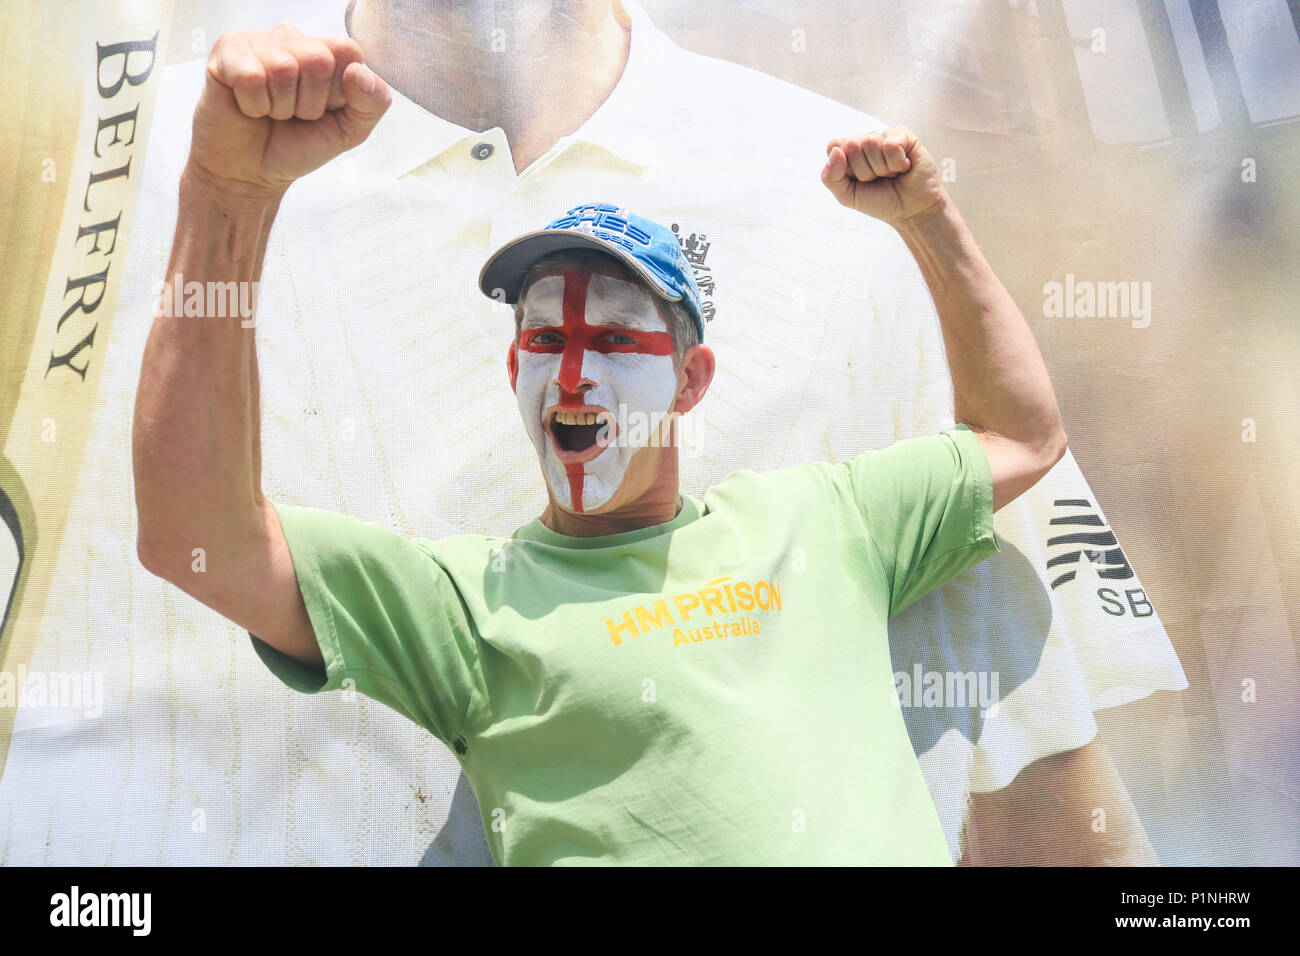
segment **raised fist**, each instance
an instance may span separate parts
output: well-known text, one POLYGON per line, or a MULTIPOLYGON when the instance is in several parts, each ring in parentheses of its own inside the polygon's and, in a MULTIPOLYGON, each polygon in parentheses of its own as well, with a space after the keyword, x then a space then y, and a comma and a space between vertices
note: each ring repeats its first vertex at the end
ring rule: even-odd
POLYGON ((840 203, 897 227, 915 215, 937 206, 947 198, 937 164, 912 131, 900 126, 888 130, 832 139, 827 146, 827 161, 821 172, 822 181, 840 203))
POLYGON ((309 38, 292 25, 282 24, 269 31, 226 32, 216 41, 206 68, 206 85, 195 112, 189 168, 210 186, 239 194, 275 196, 283 193, 293 181, 364 141, 392 101, 389 86, 363 63, 359 46, 350 38, 309 38))

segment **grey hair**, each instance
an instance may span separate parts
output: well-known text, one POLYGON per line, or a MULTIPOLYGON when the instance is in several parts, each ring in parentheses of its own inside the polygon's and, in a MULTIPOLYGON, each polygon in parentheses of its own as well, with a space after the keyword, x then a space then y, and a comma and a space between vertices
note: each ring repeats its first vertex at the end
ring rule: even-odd
MULTIPOLYGON (((571 264, 593 268, 599 264, 614 264, 628 277, 645 287, 645 282, 620 260, 612 255, 593 249, 571 249, 548 253, 540 257, 530 266, 521 283, 519 295, 514 308, 516 336, 521 331, 525 297, 531 284, 539 274, 548 268, 561 264, 571 264)), ((670 301, 650 292, 658 313, 667 326, 673 343, 674 365, 679 367, 687 350, 701 341, 693 316, 684 301, 670 301)))

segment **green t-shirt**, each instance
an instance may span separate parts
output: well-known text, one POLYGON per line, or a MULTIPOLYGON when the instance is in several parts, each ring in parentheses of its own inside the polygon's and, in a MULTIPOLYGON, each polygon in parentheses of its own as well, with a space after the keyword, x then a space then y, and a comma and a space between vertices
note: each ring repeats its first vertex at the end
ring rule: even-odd
POLYGON ((683 494, 680 513, 666 524, 595 538, 564 537, 535 520, 508 539, 466 534, 434 541, 402 538, 378 525, 317 509, 276 506, 326 666, 324 674, 252 639, 259 656, 283 682, 306 694, 348 686, 393 708, 432 733, 456 753, 476 794, 491 852, 498 864, 951 864, 949 851, 895 699, 886 621, 919 597, 995 552, 990 465, 973 431, 960 424, 938 435, 905 440, 845 461, 731 475, 698 498, 683 494))

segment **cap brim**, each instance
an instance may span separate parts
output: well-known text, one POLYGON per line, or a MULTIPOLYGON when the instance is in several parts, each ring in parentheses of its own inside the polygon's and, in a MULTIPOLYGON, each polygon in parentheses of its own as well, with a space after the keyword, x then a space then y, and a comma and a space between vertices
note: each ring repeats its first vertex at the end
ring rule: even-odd
POLYGON ((681 301, 683 297, 666 288, 659 279, 632 255, 618 246, 578 230, 541 230, 521 235, 503 246, 490 256, 481 269, 478 282, 482 292, 491 299, 513 305, 517 302, 521 284, 528 270, 540 257, 549 253, 569 249, 594 249, 614 256, 641 277, 658 296, 668 301, 681 301))

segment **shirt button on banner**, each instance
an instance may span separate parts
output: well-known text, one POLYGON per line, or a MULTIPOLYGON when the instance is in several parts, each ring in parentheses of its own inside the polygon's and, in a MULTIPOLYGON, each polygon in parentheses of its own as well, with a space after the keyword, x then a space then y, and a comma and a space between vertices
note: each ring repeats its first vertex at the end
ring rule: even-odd
POLYGON ((485 142, 481 142, 472 147, 471 155, 478 160, 485 160, 493 154, 494 150, 494 146, 490 143, 485 142))

